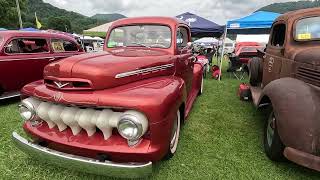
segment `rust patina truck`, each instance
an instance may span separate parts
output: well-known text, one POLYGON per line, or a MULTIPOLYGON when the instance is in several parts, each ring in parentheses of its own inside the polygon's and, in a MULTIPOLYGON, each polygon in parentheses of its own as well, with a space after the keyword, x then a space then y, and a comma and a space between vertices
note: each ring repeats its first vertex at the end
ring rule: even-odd
POLYGON ((265 52, 260 52, 260 57, 252 59, 249 64, 250 70, 249 76, 250 80, 252 96, 254 103, 257 107, 269 107, 270 113, 266 121, 264 129, 264 148, 267 155, 271 160, 278 161, 286 158, 300 165, 319 171, 320 169, 320 68, 320 8, 313 8, 287 13, 277 18, 273 24, 269 41, 265 52))
POLYGON ((32 137, 30 141, 14 132, 12 136, 15 143, 21 150, 37 159, 62 166, 66 168, 74 168, 85 172, 103 175, 129 178, 149 175, 152 171, 152 163, 173 156, 177 149, 181 125, 187 117, 196 98, 203 91, 203 63, 197 61, 192 52, 190 29, 186 23, 175 18, 163 17, 139 17, 118 20, 114 22, 108 31, 103 52, 78 55, 64 59, 46 66, 44 70, 44 80, 31 83, 25 86, 21 91, 22 99, 19 110, 24 122, 23 127, 26 133, 32 137))

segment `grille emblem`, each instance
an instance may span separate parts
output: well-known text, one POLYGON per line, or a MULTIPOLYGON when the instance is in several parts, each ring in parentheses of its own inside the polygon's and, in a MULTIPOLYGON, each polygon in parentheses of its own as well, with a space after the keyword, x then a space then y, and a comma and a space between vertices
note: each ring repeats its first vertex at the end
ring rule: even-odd
POLYGON ((70 84, 68 83, 63 83, 56 81, 54 81, 54 83, 57 87, 61 89, 62 88, 70 84))
POLYGON ((54 95, 53 97, 56 102, 58 102, 63 98, 63 94, 60 92, 59 92, 55 94, 54 95))

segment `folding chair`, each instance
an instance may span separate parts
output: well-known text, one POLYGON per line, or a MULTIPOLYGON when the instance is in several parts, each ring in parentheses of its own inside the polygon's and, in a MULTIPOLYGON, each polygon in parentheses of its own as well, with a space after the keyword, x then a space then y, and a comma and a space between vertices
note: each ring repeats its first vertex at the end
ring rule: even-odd
POLYGON ((233 56, 229 56, 229 66, 227 70, 227 71, 229 74, 231 78, 231 74, 232 75, 239 80, 243 80, 244 79, 248 69, 246 64, 244 64, 240 61, 239 57, 233 56))

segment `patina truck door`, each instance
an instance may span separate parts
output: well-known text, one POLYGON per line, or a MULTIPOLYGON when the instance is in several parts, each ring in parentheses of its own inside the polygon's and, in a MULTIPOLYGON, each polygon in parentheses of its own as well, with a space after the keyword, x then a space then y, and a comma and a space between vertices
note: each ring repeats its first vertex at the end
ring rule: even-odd
POLYGON ((193 61, 193 56, 187 44, 190 40, 189 30, 187 27, 181 26, 180 26, 177 31, 177 39, 176 43, 178 54, 177 72, 179 76, 183 78, 186 84, 187 90, 188 96, 192 87, 193 73, 194 62, 193 61))
POLYGON ((280 76, 282 61, 284 57, 284 49, 286 41, 286 25, 284 22, 280 21, 281 22, 275 22, 272 28, 270 37, 263 64, 264 64, 263 73, 263 86, 265 86, 273 80, 280 78, 280 76))

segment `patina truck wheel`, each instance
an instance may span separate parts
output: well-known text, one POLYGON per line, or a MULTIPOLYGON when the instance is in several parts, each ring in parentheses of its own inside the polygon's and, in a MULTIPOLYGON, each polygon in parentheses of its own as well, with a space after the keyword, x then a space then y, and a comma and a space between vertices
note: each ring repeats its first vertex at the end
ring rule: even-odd
POLYGON ((180 111, 178 109, 176 116, 176 117, 173 123, 172 132, 169 144, 169 149, 167 154, 165 158, 166 159, 170 159, 174 154, 176 152, 179 140, 180 131, 181 123, 180 111))
POLYGON ((264 148, 268 158, 274 161, 282 161, 284 158, 283 154, 284 148, 284 146, 280 138, 277 130, 276 119, 273 110, 270 114, 268 119, 265 124, 264 131, 264 148))
POLYGON ((261 59, 256 57, 254 57, 249 63, 249 78, 250 84, 253 86, 257 86, 260 82, 261 84, 262 78, 261 65, 261 59))

